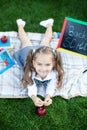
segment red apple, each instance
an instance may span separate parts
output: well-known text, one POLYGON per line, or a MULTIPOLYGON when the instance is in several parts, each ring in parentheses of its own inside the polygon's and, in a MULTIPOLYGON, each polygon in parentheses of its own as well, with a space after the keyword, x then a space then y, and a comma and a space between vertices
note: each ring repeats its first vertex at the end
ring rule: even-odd
POLYGON ((4 44, 5 43, 8 41, 8 37, 6 36, 2 36, 1 40, 4 44))
POLYGON ((5 50, 2 48, 0 48, 0 51, 5 50))
POLYGON ((8 65, 9 64, 7 60, 6 60, 4 62, 6 65, 7 67, 8 65))
POLYGON ((46 110, 45 106, 40 106, 42 107, 37 107, 36 110, 37 115, 42 116, 44 116, 46 114, 46 110))

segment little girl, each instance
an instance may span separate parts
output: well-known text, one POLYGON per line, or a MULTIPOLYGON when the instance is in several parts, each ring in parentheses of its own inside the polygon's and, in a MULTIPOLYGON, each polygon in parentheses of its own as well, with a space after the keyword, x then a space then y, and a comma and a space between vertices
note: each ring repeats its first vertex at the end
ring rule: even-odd
POLYGON ((25 21, 21 20, 23 19, 18 19, 17 21, 19 37, 22 43, 22 49, 19 50, 14 53, 15 60, 16 60, 19 65, 19 66, 23 67, 24 72, 22 80, 23 85, 24 89, 26 86, 28 89, 28 93, 29 97, 33 100, 34 104, 39 107, 44 105, 47 106, 51 104, 52 103, 52 99, 51 98, 53 95, 56 87, 61 87, 63 75, 63 70, 62 66, 61 59, 60 55, 58 51, 51 48, 50 45, 50 41, 52 37, 52 28, 54 20, 52 19, 50 19, 40 22, 40 25, 45 27, 46 29, 46 31, 43 39, 42 40, 40 45, 38 46, 32 45, 32 44, 27 35, 25 31, 24 32, 25 21), (45 97, 44 101, 37 96, 37 91, 38 87, 42 87, 41 86, 45 87, 46 92, 45 93, 45 97))

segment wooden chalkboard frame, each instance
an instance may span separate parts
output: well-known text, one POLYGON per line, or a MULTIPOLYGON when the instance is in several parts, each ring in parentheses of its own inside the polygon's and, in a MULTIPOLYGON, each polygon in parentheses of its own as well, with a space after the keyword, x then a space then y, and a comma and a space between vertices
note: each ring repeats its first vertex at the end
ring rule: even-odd
POLYGON ((82 56, 86 58, 87 58, 87 22, 85 22, 80 20, 72 19, 74 18, 65 17, 62 29, 61 34, 57 47, 57 49, 61 49, 60 50, 69 52, 75 54, 82 56))

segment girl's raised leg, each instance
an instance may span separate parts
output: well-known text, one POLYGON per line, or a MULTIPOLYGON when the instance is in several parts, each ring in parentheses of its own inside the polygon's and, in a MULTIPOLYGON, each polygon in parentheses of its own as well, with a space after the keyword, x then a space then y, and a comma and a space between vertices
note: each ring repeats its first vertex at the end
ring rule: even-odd
POLYGON ((50 42, 52 38, 52 28, 54 20, 53 19, 50 19, 40 22, 40 25, 46 27, 46 31, 44 36, 41 42, 41 45, 46 46, 50 46, 50 42))
POLYGON ((46 31, 42 40, 41 43, 42 46, 50 46, 50 42, 52 38, 52 26, 49 24, 48 23, 46 30, 46 31))
POLYGON ((25 23, 22 19, 18 19, 17 21, 18 29, 18 34, 22 44, 22 48, 28 46, 32 46, 32 43, 29 38, 24 29, 25 23))

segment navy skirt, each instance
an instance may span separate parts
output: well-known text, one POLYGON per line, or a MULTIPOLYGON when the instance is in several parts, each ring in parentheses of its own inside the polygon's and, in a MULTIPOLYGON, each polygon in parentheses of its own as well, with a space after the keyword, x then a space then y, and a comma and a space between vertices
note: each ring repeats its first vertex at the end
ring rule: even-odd
POLYGON ((23 68, 25 64, 26 60, 28 54, 31 49, 36 49, 40 47, 41 46, 29 46, 25 47, 17 51, 15 51, 13 55, 18 65, 23 68))

